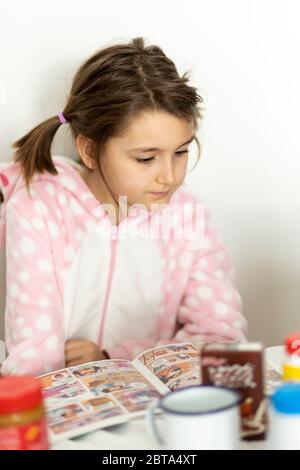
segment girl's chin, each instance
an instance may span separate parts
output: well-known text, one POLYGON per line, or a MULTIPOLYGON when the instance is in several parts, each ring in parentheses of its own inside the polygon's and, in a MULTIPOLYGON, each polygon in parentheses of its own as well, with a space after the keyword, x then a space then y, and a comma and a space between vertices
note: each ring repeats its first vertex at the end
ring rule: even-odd
POLYGON ((158 202, 150 204, 147 206, 147 210, 150 212, 154 212, 160 210, 161 210, 168 205, 169 200, 166 200, 162 202, 158 202))
POLYGON ((136 214, 135 208, 136 208, 138 212, 142 209, 143 209, 149 212, 155 212, 155 211, 163 209, 169 203, 170 199, 170 197, 163 197, 165 198, 157 199, 152 199, 151 197, 150 201, 148 197, 145 201, 141 202, 135 203, 130 204, 128 208, 128 212, 129 216, 131 211, 132 215, 136 214))

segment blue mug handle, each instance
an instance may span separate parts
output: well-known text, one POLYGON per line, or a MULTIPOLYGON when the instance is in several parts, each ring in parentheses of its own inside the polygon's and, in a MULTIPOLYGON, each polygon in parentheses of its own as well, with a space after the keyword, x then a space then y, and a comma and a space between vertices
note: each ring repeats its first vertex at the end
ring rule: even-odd
POLYGON ((165 445, 165 443, 162 438, 158 430, 155 418, 155 411, 159 409, 159 401, 156 401, 151 404, 147 410, 146 417, 149 429, 150 429, 153 436, 157 443, 161 445, 161 446, 165 445))

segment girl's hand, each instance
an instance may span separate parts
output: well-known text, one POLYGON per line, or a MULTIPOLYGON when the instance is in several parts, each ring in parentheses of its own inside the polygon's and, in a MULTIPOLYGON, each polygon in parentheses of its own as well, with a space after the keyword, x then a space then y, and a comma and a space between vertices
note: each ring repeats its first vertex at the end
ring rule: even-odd
POLYGON ((104 352, 100 351, 97 345, 91 341, 78 339, 74 339, 65 341, 65 357, 66 367, 74 366, 88 362, 107 359, 108 357, 104 352))

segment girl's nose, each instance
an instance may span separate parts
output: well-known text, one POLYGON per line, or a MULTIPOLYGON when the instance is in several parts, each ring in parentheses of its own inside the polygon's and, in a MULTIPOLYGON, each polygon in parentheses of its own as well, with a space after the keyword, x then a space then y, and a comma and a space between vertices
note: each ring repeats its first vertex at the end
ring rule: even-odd
POLYGON ((174 166, 172 162, 167 161, 162 164, 156 178, 156 182, 159 184, 166 186, 170 188, 174 185, 176 180, 175 177, 175 170, 174 166))

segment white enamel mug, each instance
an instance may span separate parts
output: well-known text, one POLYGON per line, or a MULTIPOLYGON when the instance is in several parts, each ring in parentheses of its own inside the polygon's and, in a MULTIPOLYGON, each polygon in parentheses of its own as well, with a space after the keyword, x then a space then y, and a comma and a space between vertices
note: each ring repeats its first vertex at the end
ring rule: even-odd
POLYGON ((200 385, 183 388, 168 393, 150 406, 147 414, 148 424, 157 442, 165 449, 178 449, 213 450, 217 449, 228 450, 238 449, 239 445, 240 421, 239 405, 242 399, 238 392, 221 387, 200 385), (163 420, 161 433, 157 427, 155 413, 159 409, 163 411, 163 420))

